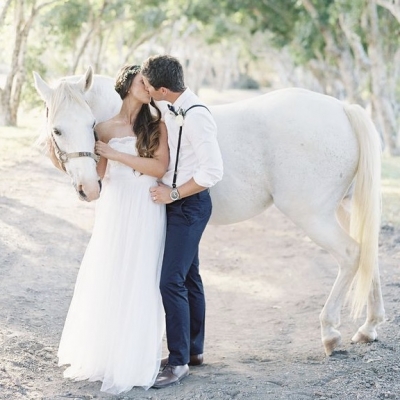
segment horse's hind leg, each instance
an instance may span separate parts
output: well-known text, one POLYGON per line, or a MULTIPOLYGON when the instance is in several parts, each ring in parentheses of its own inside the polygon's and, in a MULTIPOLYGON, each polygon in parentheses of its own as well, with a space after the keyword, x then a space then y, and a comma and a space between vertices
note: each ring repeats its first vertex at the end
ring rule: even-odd
POLYGON ((359 257, 359 245, 340 227, 336 221, 332 221, 329 229, 326 229, 328 225, 326 223, 324 228, 319 232, 314 229, 309 235, 316 243, 320 245, 333 255, 337 261, 339 266, 338 274, 327 300, 320 314, 321 334, 322 341, 326 355, 331 355, 335 348, 340 344, 341 338, 340 332, 336 329, 340 324, 340 318, 341 310, 357 270, 359 257))
POLYGON ((385 313, 382 295, 381 288, 379 273, 378 267, 376 269, 372 285, 367 304, 367 317, 365 323, 358 329, 357 333, 353 336, 352 341, 354 343, 367 343, 373 341, 377 339, 377 334, 376 327, 384 321, 385 313))
MULTIPOLYGON (((367 304, 367 315, 365 323, 358 329, 357 333, 353 336, 352 341, 354 343, 365 343, 373 341, 377 339, 377 334, 376 327, 383 322, 385 314, 380 282, 379 269, 378 264, 374 273, 372 285, 367 304)), ((347 232, 349 231, 350 215, 350 198, 345 198, 342 202, 337 211, 337 216, 341 225, 347 232)))
POLYGON ((351 198, 350 196, 346 196, 340 203, 336 212, 337 217, 340 224, 343 229, 344 229, 348 234, 350 230, 351 208, 351 198))
POLYGON ((299 215, 290 215, 283 210, 298 226, 304 229, 308 236, 314 241, 333 255, 339 265, 339 269, 338 274, 327 300, 320 314, 321 336, 326 355, 331 355, 333 351, 341 342, 341 333, 336 329, 340 324, 340 317, 341 309, 354 277, 357 270, 359 255, 359 246, 340 225, 332 211, 332 215, 308 215, 302 214, 299 220, 299 215))

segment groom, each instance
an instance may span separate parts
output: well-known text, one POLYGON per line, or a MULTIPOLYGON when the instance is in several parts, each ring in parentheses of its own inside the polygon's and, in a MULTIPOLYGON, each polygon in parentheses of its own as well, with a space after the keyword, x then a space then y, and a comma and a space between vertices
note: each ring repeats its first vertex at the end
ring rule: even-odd
POLYGON ((202 365, 203 359, 205 316, 205 301, 202 281, 199 271, 199 245, 202 234, 210 218, 212 207, 209 189, 223 178, 223 166, 219 146, 216 139, 217 129, 215 122, 209 111, 195 94, 185 86, 182 66, 177 59, 167 55, 152 56, 143 63, 141 71, 144 83, 153 99, 157 101, 166 101, 172 104, 164 116, 168 132, 168 142, 170 150, 170 163, 167 172, 159 185, 150 190, 153 202, 166 204, 167 216, 167 228, 165 248, 160 283, 160 288, 166 315, 166 331, 169 354, 168 358, 162 361, 163 370, 159 374, 153 387, 162 388, 178 382, 189 374, 189 365, 202 365))

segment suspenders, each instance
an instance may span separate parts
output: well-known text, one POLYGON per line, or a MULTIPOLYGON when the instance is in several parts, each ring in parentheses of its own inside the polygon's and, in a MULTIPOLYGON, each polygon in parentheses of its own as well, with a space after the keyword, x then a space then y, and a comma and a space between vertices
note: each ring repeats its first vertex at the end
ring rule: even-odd
MULTIPOLYGON (((181 142, 182 130, 183 126, 181 125, 179 130, 179 134, 178 141, 176 157, 174 173, 173 177, 172 188, 176 189, 177 171, 179 157, 179 154, 181 142)), ((185 117, 188 111, 195 107, 203 107, 207 109, 209 111, 207 107, 205 105, 195 104, 197 105, 193 105, 190 107, 185 111, 184 110, 183 116, 185 117)), ((168 108, 176 115, 178 115, 173 106, 168 105, 168 108)))

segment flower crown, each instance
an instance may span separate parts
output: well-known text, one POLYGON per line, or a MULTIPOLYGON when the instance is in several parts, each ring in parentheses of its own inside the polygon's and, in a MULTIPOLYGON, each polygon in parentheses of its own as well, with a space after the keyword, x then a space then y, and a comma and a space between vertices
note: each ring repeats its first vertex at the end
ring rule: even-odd
POLYGON ((129 68, 120 76, 115 85, 115 90, 120 90, 126 81, 129 75, 135 75, 140 72, 141 68, 140 66, 136 65, 133 66, 129 68))

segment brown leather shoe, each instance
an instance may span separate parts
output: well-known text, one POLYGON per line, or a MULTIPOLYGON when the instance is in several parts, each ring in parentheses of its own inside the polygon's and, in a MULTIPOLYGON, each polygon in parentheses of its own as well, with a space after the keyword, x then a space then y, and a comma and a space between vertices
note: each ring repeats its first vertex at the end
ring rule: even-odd
POLYGON ((189 365, 192 366, 198 366, 203 364, 203 354, 199 354, 197 355, 192 355, 190 356, 190 360, 189 365))
MULTIPOLYGON (((191 355, 190 357, 189 366, 198 366, 203 364, 203 354, 199 354, 197 355, 191 355)), ((169 358, 167 357, 166 357, 162 359, 160 365, 160 369, 163 369, 168 363, 169 358)))
POLYGON ((162 372, 159 373, 153 385, 153 388, 159 389, 175 384, 179 382, 184 378, 189 375, 189 365, 176 366, 172 366, 167 364, 164 368, 162 372))
POLYGON ((160 370, 164 369, 164 368, 168 363, 169 357, 164 357, 166 358, 161 359, 160 366, 160 370))

